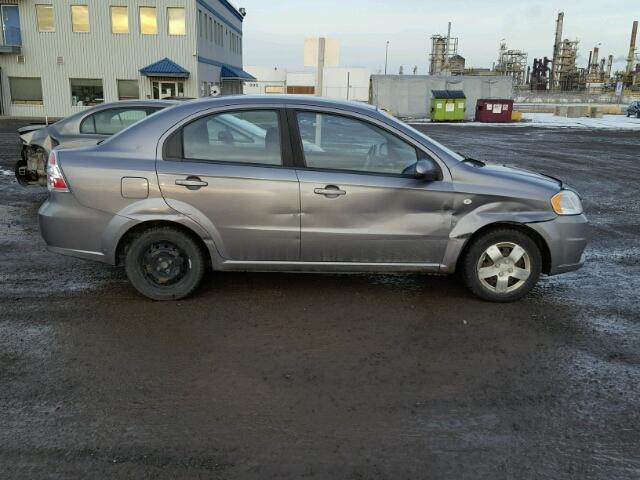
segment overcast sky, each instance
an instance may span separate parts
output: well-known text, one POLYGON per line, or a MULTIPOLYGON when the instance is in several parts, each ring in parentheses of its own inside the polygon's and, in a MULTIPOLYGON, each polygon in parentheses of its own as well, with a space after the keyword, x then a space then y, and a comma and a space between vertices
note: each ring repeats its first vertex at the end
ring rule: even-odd
POLYGON ((303 67, 303 43, 305 37, 324 36, 338 39, 341 46, 341 66, 366 66, 374 73, 384 67, 385 41, 390 40, 389 72, 396 73, 401 64, 407 73, 417 64, 420 73, 426 73, 430 47, 429 38, 432 34, 446 34, 448 20, 452 22, 452 36, 459 36, 459 53, 466 58, 467 67, 490 67, 497 58, 500 40, 505 38, 510 48, 523 50, 529 54, 529 64, 537 57, 552 56, 557 11, 565 11, 563 38, 580 39, 580 67, 587 63, 590 48, 601 42, 601 55, 614 54, 617 68, 623 66, 627 55, 633 19, 640 19, 640 0, 574 0, 570 1, 536 0, 317 0, 232 0, 235 6, 247 8, 247 16, 244 22, 244 64, 299 69, 303 67))

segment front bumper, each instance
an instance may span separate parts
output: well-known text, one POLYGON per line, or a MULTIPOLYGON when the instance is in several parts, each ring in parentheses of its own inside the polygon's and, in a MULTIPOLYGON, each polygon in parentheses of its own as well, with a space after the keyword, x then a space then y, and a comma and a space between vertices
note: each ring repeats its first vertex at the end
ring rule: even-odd
POLYGON ((584 251, 588 241, 589 234, 588 221, 585 215, 559 216, 550 221, 526 224, 542 236, 549 248, 550 258, 547 275, 555 275, 579 269, 585 262, 584 251))

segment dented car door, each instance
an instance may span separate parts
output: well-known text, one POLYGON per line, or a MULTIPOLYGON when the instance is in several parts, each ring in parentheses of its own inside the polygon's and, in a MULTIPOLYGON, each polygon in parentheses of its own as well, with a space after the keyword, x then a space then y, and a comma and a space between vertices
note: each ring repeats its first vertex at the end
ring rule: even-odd
POLYGON ((424 154, 408 143, 380 127, 352 117, 321 112, 299 111, 290 116, 290 122, 298 128, 300 140, 298 154, 303 157, 298 172, 301 195, 301 261, 321 262, 396 263, 417 263, 439 265, 443 259, 451 228, 451 182, 439 180, 431 181, 415 178, 412 168, 424 154))

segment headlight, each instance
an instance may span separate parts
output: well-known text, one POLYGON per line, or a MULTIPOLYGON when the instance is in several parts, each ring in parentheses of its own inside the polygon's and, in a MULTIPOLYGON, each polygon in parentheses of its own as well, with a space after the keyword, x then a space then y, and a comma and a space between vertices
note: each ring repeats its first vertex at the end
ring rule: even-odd
POLYGON ((577 215, 583 213, 583 209, 581 201, 579 197, 575 192, 568 190, 562 190, 551 198, 551 205, 556 214, 561 215, 577 215))

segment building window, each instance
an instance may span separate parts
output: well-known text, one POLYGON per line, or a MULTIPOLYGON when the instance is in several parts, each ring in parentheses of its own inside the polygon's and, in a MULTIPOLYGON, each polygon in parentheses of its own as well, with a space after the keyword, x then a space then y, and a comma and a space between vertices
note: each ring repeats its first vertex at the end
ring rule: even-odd
POLYGON ((168 31, 169 35, 186 35, 185 20, 185 9, 181 7, 167 7, 168 27, 168 31))
POLYGON ((84 5, 71 5, 72 27, 72 31, 76 33, 88 33, 90 30, 89 14, 89 10, 88 6, 84 5))
POLYGON ((102 79, 70 79, 72 103, 73 106, 93 106, 104 102, 103 88, 102 79))
MULTIPOLYGON (((264 90, 266 94, 281 94, 285 93, 284 90, 284 86, 278 85, 267 85, 264 90)), ((252 86, 259 86, 256 84, 252 84, 252 86)))
POLYGON ((139 87, 138 80, 117 80, 118 100, 124 100, 139 99, 139 87))
POLYGON ((157 24, 156 7, 140 7, 139 11, 140 23, 140 33, 143 34, 155 35, 158 33, 157 24))
POLYGON ((212 43, 213 41, 213 35, 212 22, 212 18, 210 17, 208 17, 208 25, 209 39, 212 43))
POLYGON ((55 32, 54 19, 54 12, 53 5, 36 5, 36 9, 37 27, 39 32, 55 32))
POLYGON ((112 33, 117 34, 129 34, 129 28, 128 7, 124 6, 111 6, 111 13, 112 33))
POLYGON ((43 105, 43 100, 41 78, 37 77, 25 78, 27 77, 9 77, 9 81, 11 100, 12 104, 24 104, 43 105))

